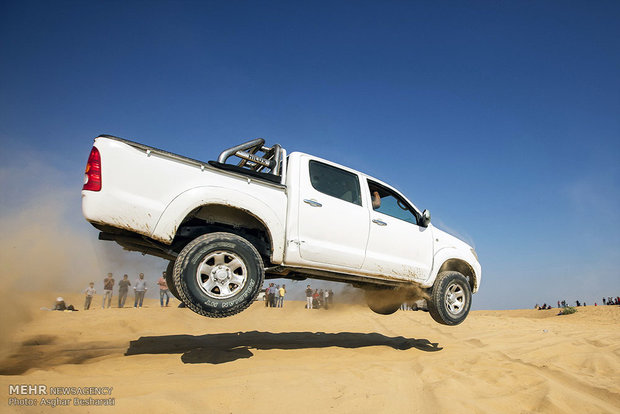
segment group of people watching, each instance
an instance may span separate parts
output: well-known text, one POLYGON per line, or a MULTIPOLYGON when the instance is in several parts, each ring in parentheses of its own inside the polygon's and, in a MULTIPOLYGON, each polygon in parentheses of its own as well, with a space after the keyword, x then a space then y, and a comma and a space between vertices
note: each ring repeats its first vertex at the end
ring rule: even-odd
POLYGON ((305 290, 306 298, 306 309, 317 309, 322 308, 326 310, 333 304, 333 292, 331 289, 327 290, 320 289, 320 290, 314 288, 314 292, 309 284, 305 290))
MULTIPOLYGON (((148 289, 147 282, 144 277, 144 273, 140 273, 138 277, 132 285, 127 274, 124 274, 122 279, 118 282, 118 308, 124 308, 130 287, 133 287, 134 293, 134 308, 141 308, 143 305, 144 297, 148 289)), ((112 273, 108 273, 107 276, 103 281, 104 290, 103 297, 102 308, 109 308, 111 304, 115 282, 112 273)), ((166 280, 166 272, 162 272, 162 275, 156 283, 159 287, 160 299, 160 307, 169 307, 170 293, 166 280)), ((94 282, 90 282, 89 286, 84 290, 85 296, 84 310, 89 310, 96 291, 94 282)))
MULTIPOLYGON (((603 305, 620 305, 620 297, 613 298, 612 296, 607 298, 603 297, 602 299, 603 305)), ((538 310, 543 310, 552 309, 552 306, 545 303, 540 307, 537 303, 534 308, 538 310)), ((557 304, 557 308, 565 308, 570 306, 566 300, 559 301, 558 299, 557 304)), ((576 307, 587 306, 587 303, 584 301, 583 303, 576 299, 575 304, 576 307)), ((598 306, 598 302, 594 302, 594 306, 598 306)))
MULTIPOLYGON (((538 310, 544 310, 553 309, 553 307, 545 303, 541 306, 540 307, 537 303, 534 308, 538 310)), ((569 306, 571 306, 564 300, 557 302, 557 308, 565 308, 569 306)), ((579 301, 577 299, 576 304, 576 306, 586 306, 586 305, 585 301, 583 304, 579 301)))
POLYGON ((270 283, 268 287, 265 289, 265 293, 264 298, 266 308, 267 307, 275 307, 282 308, 283 306, 284 299, 286 292, 286 285, 274 285, 274 283, 270 283))
MULTIPOLYGON (((315 289, 313 290, 310 285, 307 285, 307 289, 305 291, 307 301, 305 307, 307 309, 329 309, 329 307, 333 305, 333 298, 334 294, 332 290, 315 289)), ((268 287, 265 288, 264 293, 264 301, 266 307, 283 307, 284 299, 286 292, 286 285, 275 285, 274 283, 270 283, 268 287)))

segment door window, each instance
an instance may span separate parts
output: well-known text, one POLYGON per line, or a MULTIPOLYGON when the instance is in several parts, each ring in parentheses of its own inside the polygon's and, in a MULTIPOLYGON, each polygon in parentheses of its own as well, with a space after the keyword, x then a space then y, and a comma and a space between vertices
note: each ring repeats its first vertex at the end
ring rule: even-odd
POLYGON ((361 206, 361 196, 359 180, 357 175, 339 168, 310 159, 309 166, 310 178, 312 186, 318 191, 351 203, 361 206))
POLYGON ((374 182, 368 181, 369 188, 371 196, 373 210, 410 223, 417 225, 417 217, 414 211, 405 200, 396 193, 374 182))

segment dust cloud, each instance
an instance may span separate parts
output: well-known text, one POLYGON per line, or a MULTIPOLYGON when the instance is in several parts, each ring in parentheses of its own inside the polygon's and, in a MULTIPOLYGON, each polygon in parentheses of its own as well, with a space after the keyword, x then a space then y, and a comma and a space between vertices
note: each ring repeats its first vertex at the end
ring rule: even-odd
MULTIPOLYGON (((0 187, 2 191, 0 202, 0 275, 3 284, 4 296, 0 304, 3 332, 0 338, 0 358, 12 350, 11 338, 16 331, 30 320, 35 312, 41 312, 40 308, 53 306, 56 297, 66 294, 82 292, 91 280, 99 293, 103 290, 102 280, 107 272, 113 272, 118 281, 126 272, 133 281, 139 271, 150 275, 152 286, 167 262, 133 253, 124 252, 116 243, 97 241, 97 231, 85 221, 81 213, 80 196, 81 184, 78 177, 71 181, 59 171, 36 161, 38 157, 31 157, 19 163, 22 167, 6 166, 0 167, 0 187), (45 292, 49 297, 45 302, 33 304, 31 297, 34 292, 45 292), (37 171, 37 176, 29 175, 29 171, 37 171)), ((76 308, 81 309, 81 303, 72 303, 76 308)))
MULTIPOLYGON (((334 295, 333 304, 329 307, 330 311, 335 312, 346 309, 348 311, 350 306, 358 306, 367 307, 367 303, 366 290, 347 283, 329 282, 311 279, 291 284, 293 292, 288 298, 295 300, 305 301, 305 295, 304 291, 306 286, 310 285, 313 290, 329 289, 333 290, 334 295)), ((429 297, 425 289, 416 283, 411 282, 398 288, 374 290, 368 292, 372 294, 379 291, 379 295, 373 295, 373 302, 382 305, 388 305, 396 303, 412 305, 419 300, 428 300, 429 297)))

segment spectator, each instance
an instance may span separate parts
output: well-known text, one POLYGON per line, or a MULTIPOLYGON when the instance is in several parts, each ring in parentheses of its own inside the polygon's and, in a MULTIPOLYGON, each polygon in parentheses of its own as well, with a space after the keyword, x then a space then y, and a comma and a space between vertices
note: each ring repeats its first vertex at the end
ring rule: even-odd
POLYGON ((315 289, 313 294, 312 297, 313 308, 319 309, 319 302, 318 300, 319 296, 318 289, 315 289))
POLYGON ((135 299, 134 308, 142 307, 145 293, 148 288, 146 286, 146 282, 144 279, 144 274, 140 272, 139 277, 134 286, 135 295, 135 299))
POLYGON ((280 297, 280 286, 278 285, 276 285, 274 289, 274 307, 279 307, 280 297))
POLYGON ((56 300, 53 310, 56 310, 63 311, 67 309, 66 305, 63 298, 62 297, 58 297, 56 300))
POLYGON ((166 297, 166 301, 165 306, 168 307, 169 305, 170 294, 169 291, 165 277, 166 276, 166 272, 164 271, 159 279, 157 283, 159 285, 160 289, 160 307, 164 307, 164 299, 163 301, 164 296, 166 297))
POLYGON ((274 307, 275 301, 275 290, 274 283, 270 283, 270 284, 267 290, 268 294, 268 299, 269 307, 274 307))
POLYGON ((93 296, 97 293, 94 287, 94 282, 90 282, 88 287, 84 291, 86 295, 85 299, 84 310, 89 310, 93 296))
POLYGON ((74 305, 66 305, 64 300, 62 297, 58 297, 56 300, 53 310, 63 311, 67 310, 72 311, 76 311, 76 309, 72 306, 74 305))
POLYGON ((327 310, 328 310, 328 306, 329 296, 330 295, 329 290, 326 289, 324 292, 324 299, 323 301, 324 305, 324 309, 327 310))
POLYGON ((132 285, 128 279, 128 275, 124 274, 122 279, 119 283, 119 293, 118 306, 119 308, 123 308, 127 297, 128 291, 128 287, 132 285))
POLYGON ((278 307, 282 308, 283 307, 283 303, 286 292, 285 285, 282 285, 282 286, 279 290, 280 295, 278 305, 278 307))
POLYGON ((306 306, 307 309, 313 309, 313 300, 312 295, 313 297, 313 292, 310 286, 311 285, 307 285, 307 289, 305 290, 307 303, 306 306))
POLYGON ((104 280, 104 294, 103 299, 102 308, 106 308, 106 298, 107 300, 107 307, 109 308, 110 306, 113 293, 113 288, 115 280, 114 281, 113 275, 112 273, 108 273, 106 278, 104 280))

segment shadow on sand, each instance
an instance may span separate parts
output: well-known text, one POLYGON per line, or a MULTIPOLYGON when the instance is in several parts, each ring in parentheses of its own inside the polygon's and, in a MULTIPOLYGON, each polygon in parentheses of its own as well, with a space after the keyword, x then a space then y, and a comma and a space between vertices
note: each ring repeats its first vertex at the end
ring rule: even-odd
POLYGON ((174 335, 142 337, 132 342, 124 355, 155 354, 183 354, 181 358, 184 363, 206 363, 217 364, 229 362, 244 358, 250 358, 253 354, 250 349, 268 350, 273 349, 287 350, 330 347, 353 348, 376 346, 387 346, 397 350, 407 350, 413 348, 428 352, 435 352, 443 349, 436 343, 432 343, 426 339, 419 339, 399 337, 389 337, 376 333, 344 333, 302 332, 276 333, 252 331, 248 332, 209 334, 199 336, 185 335, 174 335))
POLYGON ((20 375, 31 369, 49 369, 57 366, 69 364, 85 364, 99 359, 122 355, 126 345, 125 341, 107 342, 79 342, 66 337, 47 335, 39 335, 23 341, 15 352, 0 361, 0 375, 20 375))

